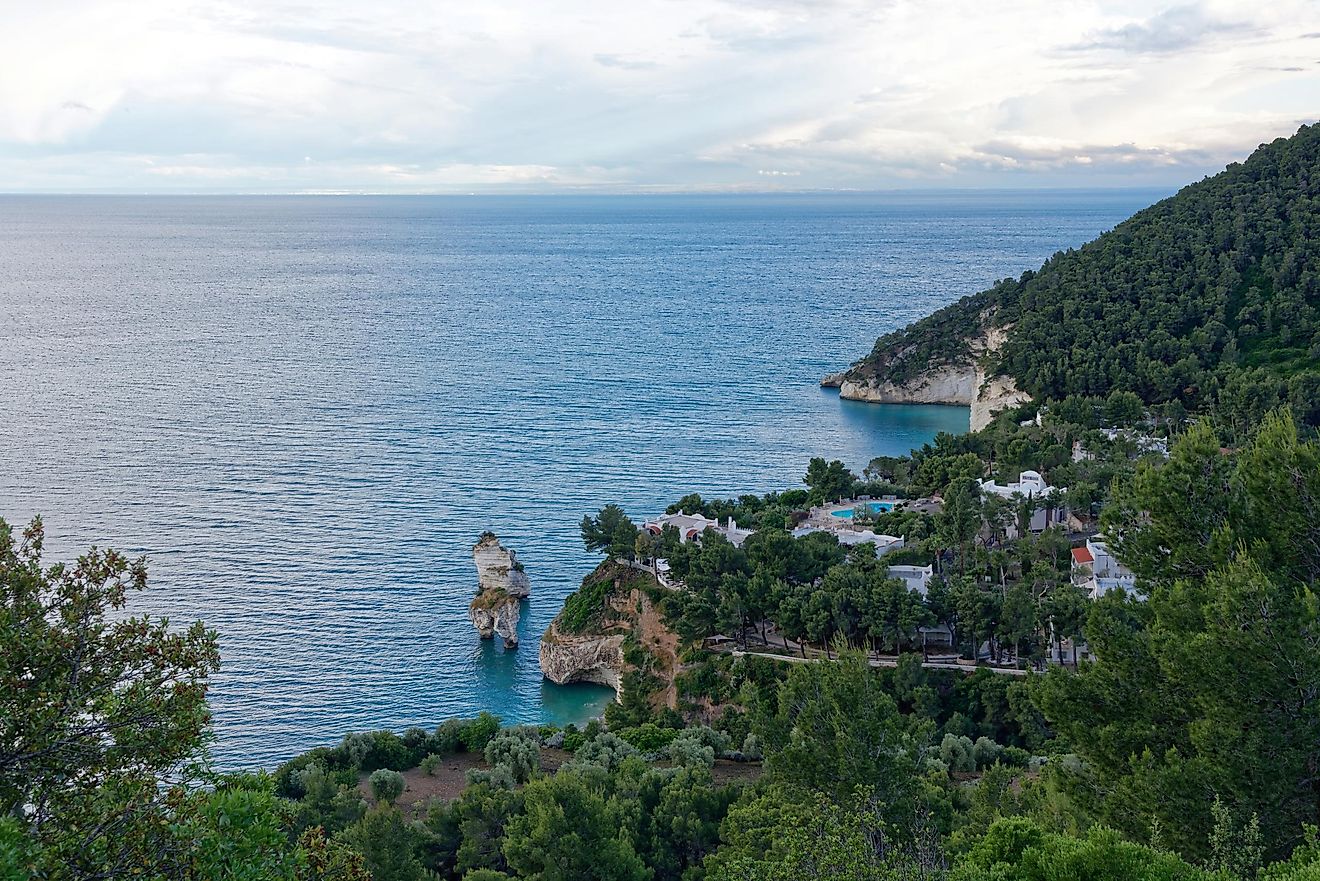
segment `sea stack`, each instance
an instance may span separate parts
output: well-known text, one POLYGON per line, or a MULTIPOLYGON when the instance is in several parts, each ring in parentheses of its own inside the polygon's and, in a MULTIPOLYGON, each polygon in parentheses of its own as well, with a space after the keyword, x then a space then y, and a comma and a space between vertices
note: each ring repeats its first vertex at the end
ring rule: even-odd
POLYGON ((491 639, 498 635, 502 638, 507 649, 517 648, 518 643, 517 630, 520 600, 529 596, 531 591, 530 582, 514 551, 504 548, 495 534, 488 531, 482 534, 473 549, 473 558, 478 572, 478 591, 470 605, 470 616, 472 624, 482 639, 491 639))

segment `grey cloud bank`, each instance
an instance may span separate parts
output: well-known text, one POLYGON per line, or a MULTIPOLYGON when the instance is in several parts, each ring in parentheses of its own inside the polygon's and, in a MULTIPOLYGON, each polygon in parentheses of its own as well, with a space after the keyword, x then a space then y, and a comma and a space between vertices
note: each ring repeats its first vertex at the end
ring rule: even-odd
POLYGON ((913 3, 692 2, 427 4, 333 0, 314 6, 246 0, 181 7, 165 0, 66 0, 20 6, 0 34, 0 191, 253 192, 385 192, 880 189, 900 187, 1173 185, 1201 176, 1318 116, 1320 3, 1304 0, 1268 4, 1093 2, 1083 0, 913 3))

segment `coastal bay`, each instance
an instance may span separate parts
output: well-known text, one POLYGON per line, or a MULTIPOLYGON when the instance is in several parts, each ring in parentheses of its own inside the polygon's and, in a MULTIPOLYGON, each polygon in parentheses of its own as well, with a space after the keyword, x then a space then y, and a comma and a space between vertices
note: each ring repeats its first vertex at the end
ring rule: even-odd
POLYGON ((352 730, 426 724, 488 708, 510 721, 567 721, 600 711, 608 690, 544 684, 536 667, 536 637, 592 564, 576 532, 581 516, 612 500, 645 517, 692 490, 711 497, 794 485, 811 455, 835 456, 860 469, 872 455, 901 453, 941 432, 967 429, 967 408, 877 406, 841 401, 815 384, 886 331, 1100 232, 1154 198, 1148 191, 1096 193, 511 199, 0 198, 0 218, 10 245, 0 257, 3 327, 0 456, 0 514, 15 523, 44 514, 51 558, 69 557, 98 542, 150 557, 153 589, 136 609, 203 621, 221 632, 224 665, 212 688, 219 764, 267 764, 352 730), (466 615, 476 583, 470 548, 483 528, 495 530, 520 556, 537 587, 522 616, 523 647, 513 653, 476 639, 466 615))

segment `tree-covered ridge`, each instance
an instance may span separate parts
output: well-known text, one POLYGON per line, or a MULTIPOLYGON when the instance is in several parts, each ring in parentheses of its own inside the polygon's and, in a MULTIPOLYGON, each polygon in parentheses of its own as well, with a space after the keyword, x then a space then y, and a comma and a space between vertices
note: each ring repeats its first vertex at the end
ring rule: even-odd
POLYGON ((1191 410, 1215 404, 1248 423, 1281 402, 1289 402, 1304 421, 1314 423, 1320 415, 1320 136, 1320 125, 1302 127, 1295 136, 1261 146, 1251 157, 1144 210, 1081 248, 1055 254, 1038 270, 998 284, 877 341, 872 353, 855 368, 876 379, 903 382, 934 366, 964 362, 971 356, 967 341, 987 324, 1007 329, 1007 338, 991 364, 1039 400, 1131 390, 1149 404, 1179 401, 1191 410))

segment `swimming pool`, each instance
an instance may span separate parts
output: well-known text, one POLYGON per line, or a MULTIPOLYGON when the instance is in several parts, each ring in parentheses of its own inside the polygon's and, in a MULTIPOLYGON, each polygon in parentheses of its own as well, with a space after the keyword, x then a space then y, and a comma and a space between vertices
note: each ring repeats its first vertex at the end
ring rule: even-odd
MULTIPOLYGON (((886 513, 892 511, 894 504, 893 502, 883 502, 872 501, 865 503, 873 514, 886 513)), ((831 511, 831 515, 835 517, 851 519, 854 515, 854 508, 850 507, 831 511)))

